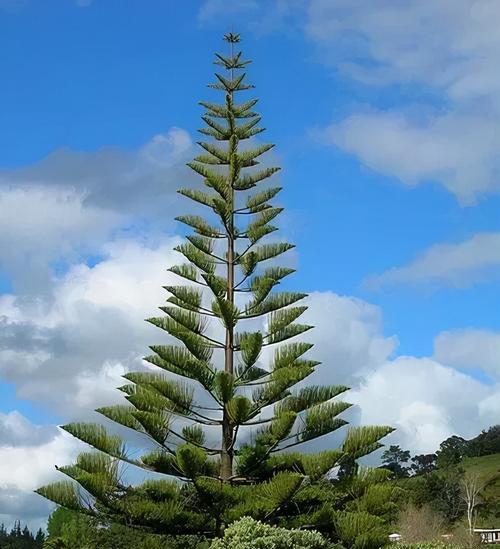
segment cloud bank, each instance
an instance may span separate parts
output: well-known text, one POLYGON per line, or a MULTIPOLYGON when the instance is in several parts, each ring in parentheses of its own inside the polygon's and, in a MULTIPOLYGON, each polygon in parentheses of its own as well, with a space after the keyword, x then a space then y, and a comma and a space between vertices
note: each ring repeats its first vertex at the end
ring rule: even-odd
POLYGON ((500 20, 500 5, 493 0, 478 1, 462 0, 413 0, 403 3, 396 3, 389 0, 376 0, 368 4, 360 0, 312 0, 306 9, 305 31, 320 53, 321 62, 334 66, 344 75, 367 87, 398 89, 400 99, 398 107, 365 108, 329 125, 324 132, 324 140, 352 154, 373 170, 395 177, 407 185, 435 182, 441 183, 464 204, 472 204, 484 195, 500 192, 500 139, 496 130, 500 121, 500 78, 495 68, 500 50, 500 38, 496 29, 500 20))
POLYGON ((407 265, 392 268, 383 273, 369 277, 364 281, 367 288, 377 290, 387 286, 400 285, 412 285, 429 284, 439 286, 462 288, 469 287, 475 284, 500 279, 500 233, 492 232, 490 233, 479 233, 464 241, 456 244, 436 244, 421 253, 407 265))

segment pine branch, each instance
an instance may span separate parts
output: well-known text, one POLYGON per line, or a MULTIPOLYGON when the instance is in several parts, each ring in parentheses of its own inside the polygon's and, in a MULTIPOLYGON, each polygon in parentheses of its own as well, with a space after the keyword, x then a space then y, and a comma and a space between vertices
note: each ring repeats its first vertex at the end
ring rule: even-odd
POLYGON ((182 254, 187 260, 206 273, 214 273, 217 264, 223 263, 221 260, 201 251, 190 242, 185 244, 180 245, 174 248, 174 250, 182 254))
POLYGON ((183 278, 196 283, 200 283, 198 280, 198 269, 193 265, 189 263, 185 263, 185 264, 173 266, 167 269, 169 271, 183 278))
POLYGON ((204 102, 199 102, 200 105, 207 109, 207 116, 211 116, 217 118, 222 118, 226 119, 232 116, 239 119, 244 118, 249 118, 253 117, 257 115, 256 113, 249 110, 257 101, 256 100, 252 100, 245 104, 238 107, 234 105, 232 109, 228 109, 227 106, 220 105, 212 103, 204 102), (248 107, 245 105, 249 105, 248 107))
POLYGON ((241 191, 250 189, 256 186, 260 182, 272 176, 273 174, 278 172, 282 168, 276 167, 271 167, 251 174, 247 174, 241 177, 237 180, 233 186, 235 190, 241 191))
POLYGON ((213 208, 213 202, 214 196, 203 192, 198 190, 190 189, 179 189, 177 192, 182 195, 187 197, 194 201, 206 206, 213 208))
POLYGON ((220 455, 220 450, 213 449, 200 444, 196 443, 191 440, 190 440, 183 435, 177 432, 173 431, 171 431, 173 435, 187 443, 191 444, 196 447, 205 451, 207 454, 212 455, 220 455))
POLYGON ((213 89, 226 91, 228 93, 232 93, 236 91, 248 90, 255 87, 252 85, 243 84, 243 81, 246 75, 247 74, 243 73, 235 78, 230 80, 221 75, 216 73, 215 75, 219 82, 218 83, 210 84, 207 86, 213 89))
POLYGON ((224 234, 220 232, 217 228, 212 226, 205 221, 202 217, 198 216, 179 216, 174 219, 195 229, 197 233, 203 236, 213 238, 221 238, 225 236, 224 234))
POLYGON ((227 150, 223 149, 220 147, 212 143, 200 142, 196 143, 204 149, 214 157, 222 164, 229 164, 229 158, 227 150))
MULTIPOLYGON (((204 177, 206 185, 213 189, 219 194, 222 199, 227 200, 228 196, 228 188, 226 180, 223 176, 202 164, 194 162, 190 162, 186 165, 203 177, 204 177)), ((210 125, 216 125, 212 120, 210 125)), ((222 127, 220 132, 226 131, 222 127)), ((219 131, 216 127, 217 131, 219 131)))
POLYGON ((248 65, 252 61, 240 61, 241 53, 240 51, 236 56, 226 57, 216 53, 217 60, 213 62, 216 64, 221 65, 228 70, 241 69, 248 65))

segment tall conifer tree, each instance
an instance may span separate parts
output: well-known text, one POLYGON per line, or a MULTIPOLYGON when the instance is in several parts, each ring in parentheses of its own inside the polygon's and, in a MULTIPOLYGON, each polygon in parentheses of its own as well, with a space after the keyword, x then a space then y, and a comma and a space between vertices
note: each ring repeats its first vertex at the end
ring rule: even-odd
POLYGON ((136 458, 120 437, 98 424, 71 423, 63 428, 97 450, 81 454, 75 464, 59 469, 73 480, 43 487, 37 492, 65 507, 161 532, 220 532, 224 525, 245 514, 272 522, 303 524, 331 524, 333 511, 311 486, 334 467, 349 464, 380 447, 380 439, 392 430, 386 427, 350 427, 340 448, 313 454, 292 453, 289 449, 331 433, 347 424, 339 415, 350 406, 335 398, 348 389, 343 386, 314 386, 303 382, 320 364, 306 355, 313 345, 297 340, 312 327, 297 321, 307 308, 302 303, 305 293, 275 290, 294 269, 279 266, 277 259, 294 246, 283 241, 270 241, 269 236, 278 229, 272 224, 283 210, 271 203, 282 188, 264 184, 279 168, 259 166, 261 156, 274 146, 252 139, 263 131, 254 108, 258 100, 239 98, 254 87, 246 82, 244 69, 249 64, 235 48, 240 35, 226 34, 230 55, 216 55, 215 63, 224 70, 209 87, 223 93, 223 103, 203 102, 205 127, 198 131, 207 139, 198 143, 202 151, 188 166, 203 178, 204 190, 188 188, 178 191, 208 212, 206 216, 184 215, 176 218, 193 231, 177 249, 186 261, 170 269, 185 284, 166 287, 169 297, 161 310, 165 315, 147 319, 179 342, 151 346, 153 354, 144 359, 157 370, 125 374, 128 384, 121 388, 129 404, 100 408, 101 415, 150 439, 150 450, 136 458), (123 486, 118 464, 125 463, 183 481, 151 479, 139 486, 123 486), (266 349, 272 350, 269 364, 259 358, 266 349))

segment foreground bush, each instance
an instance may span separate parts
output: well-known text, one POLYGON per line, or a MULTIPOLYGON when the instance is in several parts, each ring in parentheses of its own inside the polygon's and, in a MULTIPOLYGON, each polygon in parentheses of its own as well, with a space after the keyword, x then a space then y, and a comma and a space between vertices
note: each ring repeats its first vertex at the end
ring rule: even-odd
POLYGON ((212 542, 210 549, 326 549, 333 546, 322 537, 318 532, 293 529, 289 530, 284 528, 269 526, 264 524, 249 517, 244 517, 227 528, 223 537, 212 542))
POLYGON ((336 538, 343 546, 354 549, 377 549, 383 546, 388 540, 388 534, 387 529, 383 522, 380 518, 361 511, 356 513, 344 512, 336 512, 334 515, 336 538))
POLYGON ((408 544, 417 544, 434 543, 434 540, 439 540, 441 534, 446 534, 445 522, 444 518, 430 507, 425 505, 420 507, 410 504, 401 510, 398 522, 397 530, 408 544))

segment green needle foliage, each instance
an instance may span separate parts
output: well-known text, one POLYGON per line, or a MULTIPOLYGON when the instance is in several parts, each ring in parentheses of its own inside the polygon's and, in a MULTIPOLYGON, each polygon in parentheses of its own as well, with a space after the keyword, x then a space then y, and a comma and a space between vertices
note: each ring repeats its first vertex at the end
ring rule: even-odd
MULTIPOLYGON (((142 455, 100 424, 71 423, 63 428, 96 450, 80 455, 75 465, 59 468, 71 480, 42 488, 37 492, 65 507, 109 520, 172 534, 220 534, 227 524, 246 514, 271 523, 285 522, 334 528, 333 498, 320 487, 326 474, 334 467, 349 465, 380 447, 380 440, 393 429, 386 427, 359 427, 349 429, 340 448, 313 454, 295 453, 295 447, 330 434, 347 424, 340 416, 350 405, 337 399, 348 387, 307 385, 303 382, 320 364, 307 356, 312 345, 296 339, 313 327, 297 321, 307 308, 301 303, 307 294, 276 289, 294 270, 278 265, 279 258, 294 246, 285 242, 269 240, 282 209, 271 203, 281 189, 264 185, 279 168, 260 166, 260 157, 274 146, 251 139, 263 131, 255 107, 257 99, 239 100, 251 87, 245 80, 246 61, 234 49, 240 36, 228 33, 229 56, 217 55, 215 63, 225 70, 210 87, 223 93, 222 104, 203 102, 205 127, 198 131, 208 138, 198 144, 203 152, 187 165, 203 178, 205 190, 181 189, 179 193, 195 202, 207 215, 184 215, 176 218, 193 232, 176 249, 186 261, 169 269, 179 277, 179 285, 165 287, 169 294, 160 316, 147 320, 170 336, 165 343, 151 346, 152 354, 144 359, 155 369, 124 375, 128 383, 121 388, 129 404, 101 408, 97 411, 110 420, 141 435, 149 447, 142 455), (120 464, 128 464, 165 477, 156 476, 137 486, 122 485, 120 464), (260 360, 265 350, 270 363, 260 360)), ((351 524, 348 517, 338 515, 339 524, 351 524)))

